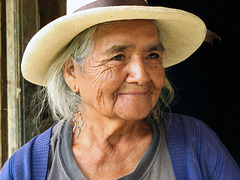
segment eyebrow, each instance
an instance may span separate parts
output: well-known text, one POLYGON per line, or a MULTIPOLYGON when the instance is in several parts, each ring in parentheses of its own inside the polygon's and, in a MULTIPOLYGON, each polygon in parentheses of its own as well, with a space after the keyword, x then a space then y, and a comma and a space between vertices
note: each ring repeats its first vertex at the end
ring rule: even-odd
MULTIPOLYGON (((121 52, 123 52, 127 49, 130 49, 135 47, 135 45, 113 45, 111 46, 106 48, 104 52, 104 54, 113 54, 121 52)), ((163 52, 165 50, 164 46, 160 43, 159 43, 155 45, 146 46, 148 47, 144 48, 144 51, 159 51, 163 52)))
POLYGON ((113 45, 107 48, 106 49, 104 52, 104 54, 113 54, 125 51, 127 49, 133 48, 135 46, 131 45, 113 45))
POLYGON ((164 46, 160 43, 156 44, 158 45, 148 46, 146 49, 146 51, 159 51, 163 52, 165 50, 164 46))

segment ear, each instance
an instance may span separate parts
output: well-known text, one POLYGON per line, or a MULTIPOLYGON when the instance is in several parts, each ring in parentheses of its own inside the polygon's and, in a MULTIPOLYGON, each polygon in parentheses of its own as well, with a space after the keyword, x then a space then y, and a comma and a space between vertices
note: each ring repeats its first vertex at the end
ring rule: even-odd
POLYGON ((64 75, 65 81, 70 88, 71 89, 75 92, 76 92, 80 91, 78 89, 78 84, 76 76, 76 71, 75 67, 76 67, 73 61, 72 60, 71 56, 63 66, 64 75))

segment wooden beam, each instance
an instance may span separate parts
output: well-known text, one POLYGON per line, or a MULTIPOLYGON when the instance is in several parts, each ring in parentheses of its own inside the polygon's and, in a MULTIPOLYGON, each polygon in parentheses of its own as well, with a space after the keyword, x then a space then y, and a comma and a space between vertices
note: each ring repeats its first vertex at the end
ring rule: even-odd
POLYGON ((25 48, 27 44, 32 37, 40 28, 39 17, 38 0, 6 0, 6 17, 7 21, 6 25, 7 29, 7 83, 8 105, 8 158, 20 147, 32 138, 32 133, 34 130, 35 126, 31 120, 27 120, 28 114, 30 114, 30 107, 32 95, 36 90, 36 86, 24 80, 21 74, 21 59, 25 48))
POLYGON ((19 43, 18 45, 20 35, 19 30, 18 1, 16 0, 7 0, 6 3, 6 16, 7 38, 7 84, 8 106, 8 156, 10 157, 19 147, 22 138, 19 138, 19 134, 21 134, 21 129, 19 125, 19 120, 21 119, 19 109, 19 96, 20 90, 19 79, 20 75, 19 66, 20 68, 19 59, 19 43))
MULTIPOLYGON (((39 4, 39 0, 22 0, 20 5, 21 9, 21 53, 22 55, 27 45, 30 40, 40 28, 40 23, 39 4)), ((22 136, 23 140, 22 141, 23 144, 27 143, 29 140, 33 138, 36 127, 36 122, 32 119, 34 119, 34 115, 32 112, 31 104, 34 93, 37 91, 37 86, 21 78, 21 96, 22 98, 21 103, 22 125, 22 130, 23 128, 22 136)))
POLYGON ((0 0, 0 168, 2 167, 4 163, 7 159, 7 133, 7 95, 6 86, 7 82, 6 71, 6 36, 5 9, 5 0, 0 0))
MULTIPOLYGON (((0 83, 0 169, 3 165, 3 159, 2 161, 3 155, 2 149, 3 145, 2 138, 3 137, 2 130, 2 102, 1 104, 2 100, 2 94, 3 96, 2 89, 2 83, 0 83)), ((0 81, 2 78, 2 62, 1 64, 2 60, 2 19, 1 21, 2 17, 2 12, 1 14, 0 12, 0 81)), ((1 13, 2 11, 2 1, 0 1, 0 7, 1 13)))

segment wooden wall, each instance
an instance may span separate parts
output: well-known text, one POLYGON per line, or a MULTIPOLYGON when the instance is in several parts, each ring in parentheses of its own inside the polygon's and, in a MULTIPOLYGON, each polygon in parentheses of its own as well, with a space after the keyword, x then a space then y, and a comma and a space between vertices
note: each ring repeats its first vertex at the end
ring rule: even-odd
POLYGON ((28 141, 35 135, 36 123, 32 121, 30 104, 33 96, 38 87, 24 80, 21 74, 21 60, 25 47, 33 35, 42 27, 51 21, 65 14, 66 4, 65 0, 0 0, 0 15, 1 19, 0 24, 0 45, 0 76, 1 80, 0 87, 0 159, 0 169, 5 161, 20 147, 28 141))
POLYGON ((7 85, 6 68, 6 26, 5 7, 5 2, 4 0, 0 0, 0 80, 1 78, 0 85, 0 167, 6 161, 8 156, 7 154, 8 150, 7 141, 7 94, 7 88, 6 83, 7 85))

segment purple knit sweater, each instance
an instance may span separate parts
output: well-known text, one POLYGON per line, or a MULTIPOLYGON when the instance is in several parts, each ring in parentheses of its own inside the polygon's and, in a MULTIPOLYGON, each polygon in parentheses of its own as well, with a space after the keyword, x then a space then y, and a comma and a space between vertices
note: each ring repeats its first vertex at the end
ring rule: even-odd
MULTIPOLYGON (((177 114, 163 114, 166 121, 167 139, 167 143, 176 180, 184 180, 188 179, 193 180, 206 180, 210 179, 215 180, 240 180, 240 170, 235 162, 224 146, 212 130, 200 121, 188 116, 185 116, 177 114)), ((10 159, 5 164, 0 173, 0 179, 3 180, 15 179, 20 180, 41 180, 46 178, 47 170, 48 157, 50 137, 52 127, 40 135, 34 138, 12 155, 10 159)))

